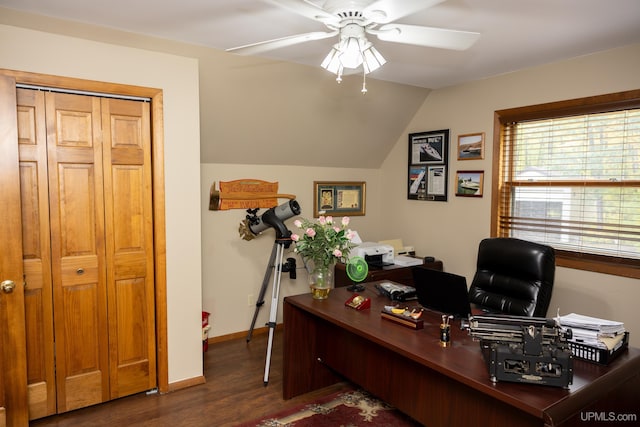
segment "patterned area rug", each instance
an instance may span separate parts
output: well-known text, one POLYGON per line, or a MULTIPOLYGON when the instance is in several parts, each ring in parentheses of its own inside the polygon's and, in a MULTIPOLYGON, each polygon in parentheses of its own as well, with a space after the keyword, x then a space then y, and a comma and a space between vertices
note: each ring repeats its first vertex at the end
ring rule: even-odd
POLYGON ((252 422, 240 424, 240 427, 357 427, 363 426, 408 427, 416 427, 421 425, 401 412, 361 390, 335 393, 312 403, 277 413, 252 422))

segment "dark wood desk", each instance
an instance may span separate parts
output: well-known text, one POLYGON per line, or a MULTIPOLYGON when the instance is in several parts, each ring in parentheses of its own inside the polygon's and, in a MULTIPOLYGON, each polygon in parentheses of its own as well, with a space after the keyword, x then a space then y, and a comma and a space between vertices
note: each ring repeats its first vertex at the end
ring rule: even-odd
POLYGON ((425 328, 417 331, 380 318, 382 307, 390 301, 378 295, 370 283, 362 294, 372 299, 371 309, 360 312, 343 305, 352 294, 344 288, 335 288, 326 300, 313 300, 309 293, 284 298, 284 352, 283 397, 287 399, 329 385, 346 378, 430 427, 469 426, 592 426, 585 419, 606 414, 633 414, 640 419, 640 349, 631 348, 606 367, 574 359, 574 379, 569 389, 538 385, 501 382, 492 384, 478 343, 472 340, 456 321, 452 330, 452 345, 446 349, 439 346, 438 317, 437 313, 426 313, 425 328))
MULTIPOLYGON (((370 267, 367 276, 362 283, 387 280, 411 286, 414 285, 412 266, 391 265, 382 267, 370 267)), ((345 270, 345 264, 337 263, 335 269, 335 287, 351 286, 354 283, 348 277, 345 270)), ((423 266, 438 270, 443 270, 443 263, 439 259, 432 262, 423 262, 423 266)))

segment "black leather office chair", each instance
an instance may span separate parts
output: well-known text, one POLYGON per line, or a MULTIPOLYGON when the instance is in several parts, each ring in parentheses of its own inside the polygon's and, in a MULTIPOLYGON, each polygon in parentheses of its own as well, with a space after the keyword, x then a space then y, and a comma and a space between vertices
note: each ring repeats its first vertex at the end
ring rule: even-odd
POLYGON ((477 270, 469 290, 469 301, 477 307, 489 312, 523 316, 545 317, 551 298, 555 273, 555 253, 552 247, 515 238, 488 238, 481 241, 479 246, 477 264, 477 270))

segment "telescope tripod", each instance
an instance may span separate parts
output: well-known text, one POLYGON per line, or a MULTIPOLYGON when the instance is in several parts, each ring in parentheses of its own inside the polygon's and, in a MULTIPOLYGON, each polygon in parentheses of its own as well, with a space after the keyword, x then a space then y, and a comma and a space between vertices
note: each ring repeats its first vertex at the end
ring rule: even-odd
POLYGON ((256 320, 260 309, 264 303, 264 298, 272 271, 275 266, 275 271, 273 277, 272 300, 271 304, 269 321, 267 325, 269 329, 269 333, 264 374, 264 385, 266 386, 268 382, 270 364, 274 331, 276 326, 276 321, 279 297, 284 249, 289 247, 291 243, 291 238, 276 238, 263 280, 259 295, 256 303, 256 307, 251 325, 247 337, 248 343, 251 339, 256 320))

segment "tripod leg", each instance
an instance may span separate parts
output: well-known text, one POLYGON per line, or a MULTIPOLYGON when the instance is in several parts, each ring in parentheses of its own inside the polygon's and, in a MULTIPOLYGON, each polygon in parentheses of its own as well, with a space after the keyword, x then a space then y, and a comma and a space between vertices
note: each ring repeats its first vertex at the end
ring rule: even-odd
POLYGON ((264 377, 264 385, 267 386, 268 382, 270 364, 274 331, 276 326, 279 294, 281 278, 282 262, 284 249, 282 244, 277 244, 277 260, 276 269, 274 273, 272 294, 272 298, 269 322, 268 324, 269 330, 268 344, 267 348, 264 377))
POLYGON ((256 306, 251 324, 246 340, 248 342, 251 340, 258 314, 260 309, 264 303, 264 297, 268 286, 268 282, 273 268, 277 250, 277 243, 274 244, 267 266, 261 287, 256 304, 256 306))

